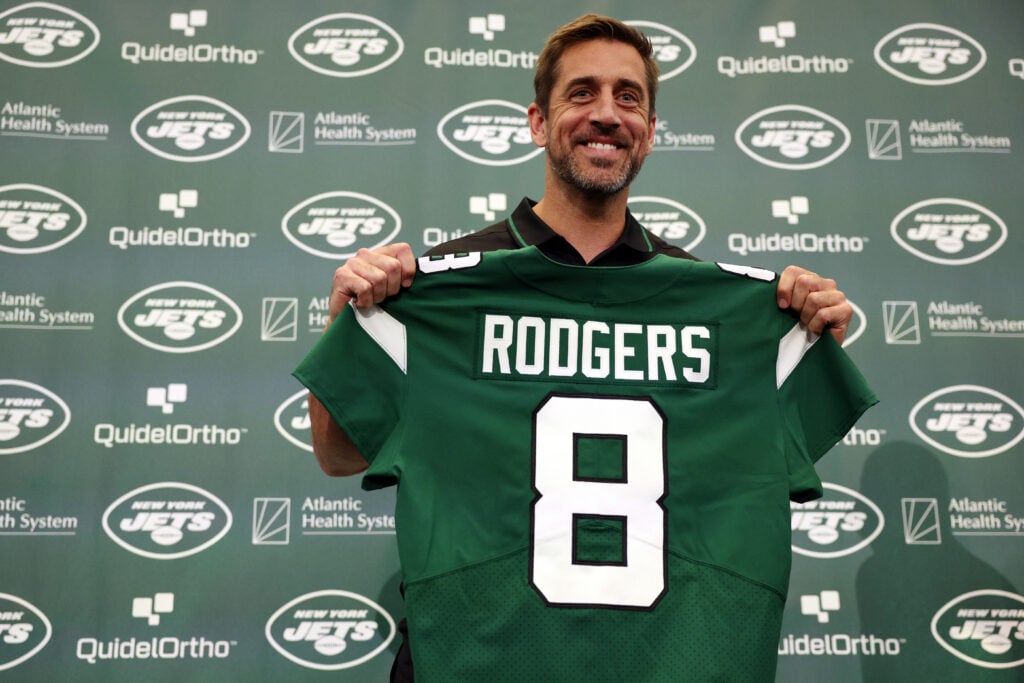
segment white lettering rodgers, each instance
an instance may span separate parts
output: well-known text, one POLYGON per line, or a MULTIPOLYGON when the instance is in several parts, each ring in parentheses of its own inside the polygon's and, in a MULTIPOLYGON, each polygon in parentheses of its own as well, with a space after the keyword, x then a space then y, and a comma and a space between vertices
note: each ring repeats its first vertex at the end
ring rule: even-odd
POLYGON ((614 323, 593 320, 577 321, 572 319, 486 314, 483 320, 483 338, 481 346, 480 377, 532 376, 553 379, 606 379, 647 382, 683 382, 691 384, 707 384, 711 378, 713 360, 709 346, 712 334, 711 326, 693 325, 614 323))

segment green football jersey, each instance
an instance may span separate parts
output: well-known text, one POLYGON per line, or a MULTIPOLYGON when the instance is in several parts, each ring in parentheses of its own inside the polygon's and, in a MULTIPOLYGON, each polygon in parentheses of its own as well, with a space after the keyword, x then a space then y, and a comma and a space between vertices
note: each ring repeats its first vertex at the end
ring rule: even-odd
POLYGON ((847 432, 876 398, 832 336, 812 337, 791 314, 777 310, 774 273, 657 256, 639 265, 598 268, 557 264, 530 248, 422 259, 414 287, 368 311, 347 308, 295 371, 371 463, 362 485, 372 488, 398 483, 396 519, 414 666, 419 681, 765 681, 774 678, 778 641, 790 567, 790 500, 805 501, 822 494, 814 463, 847 432))

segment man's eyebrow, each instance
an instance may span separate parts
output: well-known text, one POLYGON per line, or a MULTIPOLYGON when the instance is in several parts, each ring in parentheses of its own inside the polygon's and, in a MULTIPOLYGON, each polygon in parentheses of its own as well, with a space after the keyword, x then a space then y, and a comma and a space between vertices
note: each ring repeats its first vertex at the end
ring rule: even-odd
MULTIPOLYGON (((595 76, 580 76, 570 80, 566 85, 566 89, 570 89, 577 86, 584 85, 593 86, 599 81, 599 77, 595 76)), ((615 84, 616 88, 621 88, 625 87, 634 89, 646 95, 644 87, 642 83, 626 78, 619 78, 615 84)))

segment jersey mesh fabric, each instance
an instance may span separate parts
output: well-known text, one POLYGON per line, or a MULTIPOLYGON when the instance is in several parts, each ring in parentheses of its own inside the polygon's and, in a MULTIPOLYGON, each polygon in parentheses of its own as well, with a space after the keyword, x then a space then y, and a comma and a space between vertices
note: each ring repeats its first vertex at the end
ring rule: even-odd
MULTIPOLYGON (((594 680, 610 672, 630 671, 624 680, 770 680, 774 667, 790 563, 789 500, 821 494, 813 463, 848 430, 875 398, 842 350, 828 335, 810 348, 780 390, 775 383, 778 342, 795 323, 775 306, 775 285, 724 272, 715 265, 657 256, 641 265, 611 268, 582 268, 551 263, 533 247, 485 254, 469 267, 418 275, 414 287, 381 307, 385 320, 400 322, 401 335, 373 338, 350 311, 334 323, 296 372, 371 462, 364 488, 398 482, 396 522, 417 680, 502 680, 519 667, 534 680, 594 680), (664 592, 654 605, 643 609, 581 607, 563 599, 550 606, 534 586, 534 513, 543 497, 535 484, 536 417, 554 396, 582 401, 588 409, 606 400, 642 402, 661 415, 665 449, 662 496, 664 592), (595 321, 642 330, 646 324, 689 326, 709 332, 710 374, 703 383, 637 381, 619 378, 488 375, 481 370, 482 321, 489 315, 514 319, 595 321), (679 676, 680 668, 708 674, 679 676)), ((625 530, 623 543, 646 543, 652 532, 628 513, 605 526, 625 530)), ((617 586, 587 603, 609 605, 617 586)))
POLYGON ((669 581, 671 588, 657 609, 688 623, 687 628, 668 628, 657 611, 586 608, 560 609, 561 619, 552 621, 543 600, 508 600, 503 589, 511 577, 522 576, 527 559, 526 550, 406 586, 409 609, 425 616, 411 638, 418 681, 504 681, 617 682, 621 681, 759 683, 774 679, 775 659, 764 654, 777 648, 778 626, 775 616, 783 606, 782 598, 775 592, 717 568, 669 556, 669 581), (522 648, 521 641, 530 641, 527 651, 522 648))

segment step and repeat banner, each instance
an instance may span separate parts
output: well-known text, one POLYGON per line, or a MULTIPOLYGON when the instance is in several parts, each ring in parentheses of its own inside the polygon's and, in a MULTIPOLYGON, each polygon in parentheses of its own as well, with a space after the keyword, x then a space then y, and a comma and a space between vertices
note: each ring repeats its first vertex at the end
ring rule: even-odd
POLYGON ((392 491, 363 492, 357 479, 323 476, 311 452, 306 394, 289 373, 321 334, 333 270, 360 248, 407 240, 417 252, 505 217, 524 195, 540 199, 544 159, 529 137, 526 114, 538 52, 552 29, 589 10, 628 20, 650 36, 662 71, 655 148, 633 188, 630 208, 649 229, 702 258, 780 269, 792 262, 836 278, 857 311, 846 345, 882 400, 821 462, 825 498, 792 508, 793 575, 779 649, 779 681, 1021 680, 1024 675, 1024 305, 1020 264, 1024 256, 1024 5, 1019 0, 811 2, 491 2, 97 2, 0 2, 0 679, 14 681, 386 681, 402 611, 392 491))

